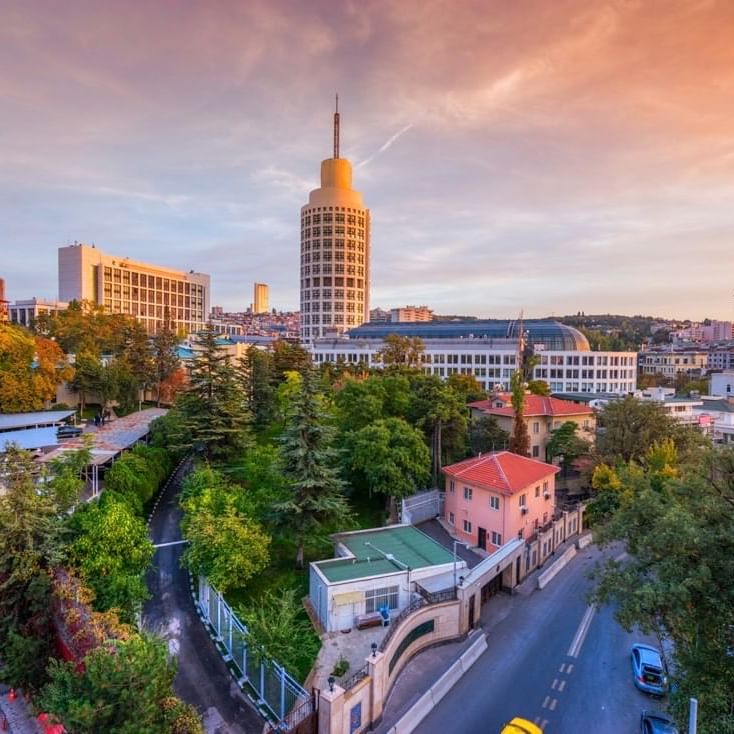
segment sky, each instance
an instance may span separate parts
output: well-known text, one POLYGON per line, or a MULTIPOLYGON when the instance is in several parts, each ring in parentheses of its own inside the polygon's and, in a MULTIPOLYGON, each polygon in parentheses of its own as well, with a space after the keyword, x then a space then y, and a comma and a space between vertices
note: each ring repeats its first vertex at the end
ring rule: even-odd
POLYGON ((57 297, 57 247, 79 240, 123 257, 212 274, 212 303, 237 311, 250 305, 254 281, 269 283, 271 307, 298 308, 299 210, 318 181, 320 160, 331 155, 334 93, 340 94, 342 154, 354 163, 354 183, 372 212, 371 306, 427 305, 438 312, 502 318, 609 312, 700 319, 734 319, 734 1, 730 0, 308 0, 161 0, 155 3, 139 0, 4 0, 0 9, 0 266, 9 298, 57 297))

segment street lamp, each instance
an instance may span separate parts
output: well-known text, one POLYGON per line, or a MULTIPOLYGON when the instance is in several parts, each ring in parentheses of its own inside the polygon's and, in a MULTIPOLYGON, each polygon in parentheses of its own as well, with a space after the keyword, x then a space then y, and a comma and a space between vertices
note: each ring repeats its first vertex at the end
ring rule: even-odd
POLYGON ((453 540, 453 584, 455 588, 457 584, 457 546, 460 545, 466 548, 467 544, 459 540, 453 540))

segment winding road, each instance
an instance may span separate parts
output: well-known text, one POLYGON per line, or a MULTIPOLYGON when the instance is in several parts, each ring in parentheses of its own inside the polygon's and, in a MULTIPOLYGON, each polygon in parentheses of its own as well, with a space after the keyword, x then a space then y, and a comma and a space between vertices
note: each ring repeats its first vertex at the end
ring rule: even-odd
MULTIPOLYGON (((191 594, 188 574, 182 567, 180 561, 184 546, 177 544, 157 549, 147 579, 151 597, 144 607, 143 626, 166 640, 170 651, 178 660, 178 670, 173 687, 181 699, 195 706, 202 716, 207 734, 261 734, 264 721, 238 687, 199 618, 191 594)), ((186 462, 179 467, 159 498, 149 523, 149 532, 154 544, 169 543, 181 540, 180 523, 182 512, 178 505, 177 496, 183 479, 190 470, 190 463, 186 462)))

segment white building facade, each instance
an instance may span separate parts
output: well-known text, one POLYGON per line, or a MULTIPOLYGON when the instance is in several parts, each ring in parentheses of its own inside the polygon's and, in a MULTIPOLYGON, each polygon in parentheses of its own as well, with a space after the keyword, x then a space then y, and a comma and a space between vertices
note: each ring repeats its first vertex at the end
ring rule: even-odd
MULTIPOLYGON (((507 390, 516 367, 517 353, 517 338, 512 336, 518 322, 467 322, 463 325, 434 323, 413 327, 403 323, 397 333, 407 336, 417 336, 423 340, 422 368, 424 372, 446 378, 453 374, 473 375, 485 390, 497 387, 507 390), (435 335, 443 333, 456 333, 474 330, 465 337, 453 338, 435 335), (503 332, 505 337, 483 336, 482 331, 489 333, 503 332)), ((530 327, 525 336, 539 360, 532 377, 547 382, 552 392, 601 393, 627 394, 636 390, 637 352, 591 352, 584 336, 570 327, 543 320, 537 328, 530 327)), ((368 367, 381 367, 380 351, 384 348, 384 335, 392 332, 396 325, 365 325, 353 331, 349 338, 317 339, 311 348, 315 364, 328 363, 363 364, 368 367), (369 334, 372 338, 360 338, 362 334, 369 334)))

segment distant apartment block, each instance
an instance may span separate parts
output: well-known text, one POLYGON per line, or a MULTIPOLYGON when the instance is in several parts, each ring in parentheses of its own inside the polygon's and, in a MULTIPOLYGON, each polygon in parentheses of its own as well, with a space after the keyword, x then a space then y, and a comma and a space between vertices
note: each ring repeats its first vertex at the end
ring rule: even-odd
POLYGON ((50 314, 66 310, 68 303, 64 301, 47 300, 34 297, 33 298, 20 300, 14 302, 9 305, 9 318, 11 322, 27 327, 31 327, 39 316, 43 314, 50 314))
POLYGON ((433 311, 425 306, 406 306, 404 307, 391 309, 390 316, 391 323, 410 322, 430 322, 433 318, 433 311))
POLYGON ((379 308, 370 309, 369 314, 369 323, 389 323, 391 320, 391 312, 387 310, 379 308))
POLYGON ((663 348, 639 353, 639 366, 642 374, 659 374, 674 379, 678 374, 682 373, 693 378, 699 377, 705 373, 708 367, 709 357, 708 351, 692 349, 677 349, 670 346, 663 348))
POLYGON ((734 397, 734 370, 726 370, 720 373, 715 373, 710 376, 710 383, 709 394, 713 396, 726 397, 734 397))
POLYGON ((253 314, 263 314, 269 312, 269 288, 267 284, 261 283, 255 283, 254 286, 253 309, 253 314))
POLYGON ((169 320, 177 330, 189 333, 202 329, 207 321, 210 305, 210 276, 192 271, 184 272, 108 254, 93 246, 78 244, 59 248, 59 299, 63 301, 86 300, 104 307, 107 311, 132 316, 144 324, 149 333, 155 333, 169 320))
POLYGON ((729 321, 711 321, 710 324, 693 324, 689 327, 675 331, 672 335, 676 340, 682 341, 705 342, 712 342, 729 340, 734 338, 734 324, 729 321))

